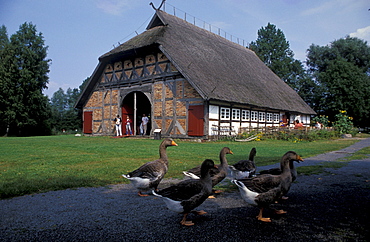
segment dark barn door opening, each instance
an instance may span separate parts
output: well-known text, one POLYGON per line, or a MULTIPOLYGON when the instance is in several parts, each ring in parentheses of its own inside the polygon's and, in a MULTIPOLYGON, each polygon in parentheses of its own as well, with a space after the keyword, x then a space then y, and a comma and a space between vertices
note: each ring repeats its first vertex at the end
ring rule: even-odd
POLYGON ((149 122, 147 128, 147 135, 150 135, 151 127, 151 105, 149 100, 145 94, 141 92, 131 92, 123 99, 122 106, 122 120, 123 118, 122 131, 124 135, 126 132, 125 122, 128 116, 131 120, 132 123, 131 128, 135 136, 140 134, 140 126, 143 114, 149 117, 149 122))
POLYGON ((188 135, 191 136, 203 136, 204 134, 204 106, 202 105, 190 105, 188 111, 188 135))

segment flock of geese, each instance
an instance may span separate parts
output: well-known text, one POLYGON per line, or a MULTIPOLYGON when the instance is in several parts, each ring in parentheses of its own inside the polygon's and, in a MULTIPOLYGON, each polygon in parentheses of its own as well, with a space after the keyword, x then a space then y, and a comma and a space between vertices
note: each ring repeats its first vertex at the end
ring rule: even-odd
MULTIPOLYGON (((207 198, 211 198, 214 192, 213 187, 222 181, 230 170, 232 175, 232 182, 238 187, 241 197, 250 205, 256 206, 260 209, 257 219, 264 222, 271 222, 270 218, 262 217, 263 210, 273 203, 281 199, 288 199, 285 196, 288 192, 292 183, 297 178, 297 173, 294 167, 294 161, 299 162, 304 160, 298 154, 292 151, 286 152, 281 159, 279 168, 262 171, 257 175, 254 160, 256 153, 256 149, 252 148, 248 160, 242 160, 233 165, 228 165, 226 154, 233 154, 229 147, 224 147, 220 152, 220 164, 215 165, 213 161, 209 159, 204 160, 201 165, 183 173, 190 178, 181 181, 164 189, 158 190, 158 186, 168 170, 168 158, 166 152, 166 148, 170 146, 179 146, 170 138, 166 138, 162 142, 159 147, 160 158, 154 161, 148 162, 137 169, 127 174, 122 176, 130 180, 133 186, 138 189, 138 195, 143 196, 149 196, 141 192, 146 191, 152 191, 153 195, 162 198, 169 209, 183 215, 183 218, 180 223, 186 226, 194 225, 194 223, 186 219, 189 213, 201 215, 207 213, 204 211, 195 211, 194 209, 201 205, 207 198)), ((287 211, 281 210, 275 210, 275 214, 283 214, 287 211)))

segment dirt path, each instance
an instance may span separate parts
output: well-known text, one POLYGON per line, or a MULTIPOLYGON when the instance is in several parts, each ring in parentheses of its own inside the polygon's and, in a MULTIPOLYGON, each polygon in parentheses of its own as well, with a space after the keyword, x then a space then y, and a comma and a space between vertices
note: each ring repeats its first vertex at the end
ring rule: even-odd
MULTIPOLYGON (((272 214, 268 209, 265 214, 272 217, 272 223, 264 223, 256 220, 258 209, 247 205, 240 197, 238 192, 220 194, 216 199, 209 199, 198 208, 209 212, 202 216, 190 216, 196 226, 184 227, 179 224, 181 216, 167 209, 162 201, 153 196, 145 197, 138 197, 135 190, 129 185, 122 184, 97 188, 84 188, 63 190, 0 200, 0 241, 7 241, 369 241, 370 215, 370 158, 350 161, 348 165, 339 169, 326 169, 322 175, 299 176, 288 194, 289 199, 280 204, 272 205, 276 208, 282 208, 289 212, 284 216, 272 214)), ((365 139, 341 151, 332 152, 315 157, 308 158, 300 165, 309 165, 340 158, 356 150, 370 145, 370 139, 365 139)))

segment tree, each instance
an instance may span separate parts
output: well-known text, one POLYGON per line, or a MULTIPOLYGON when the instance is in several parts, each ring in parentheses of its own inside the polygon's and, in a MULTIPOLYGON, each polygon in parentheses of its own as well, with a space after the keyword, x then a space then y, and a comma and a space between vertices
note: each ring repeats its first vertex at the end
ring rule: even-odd
POLYGON ((334 41, 326 46, 311 45, 308 51, 307 60, 307 64, 312 75, 317 85, 316 97, 314 102, 316 111, 322 114, 328 115, 330 120, 334 120, 335 115, 340 110, 346 110, 348 115, 353 118, 354 124, 360 126, 368 125, 368 119, 370 115, 370 76, 370 48, 365 41, 355 38, 347 37, 334 41))
POLYGON ((52 108, 52 127, 56 132, 64 130, 68 131, 82 128, 82 112, 74 107, 76 102, 78 99, 89 79, 90 78, 86 78, 81 85, 77 88, 72 89, 68 88, 66 92, 61 88, 54 93, 50 101, 50 104, 52 108))
POLYGON ((284 33, 279 29, 277 29, 275 25, 268 23, 268 25, 258 30, 258 36, 256 41, 250 43, 249 48, 254 51, 265 64, 278 76, 294 89, 299 92, 307 78, 305 71, 302 64, 299 60, 295 60, 293 51, 290 48, 289 43, 286 39, 284 33))
POLYGON ((15 113, 11 109, 11 97, 12 93, 10 89, 10 85, 11 83, 9 73, 7 71, 13 63, 11 57, 10 59, 11 54, 9 46, 10 41, 9 40, 6 27, 3 24, 0 29, 0 120, 2 120, 0 124, 0 128, 1 132, 6 134, 8 133, 10 120, 15 119, 15 113))
MULTIPOLYGON (((49 64, 50 60, 46 59, 48 46, 44 46, 44 39, 41 33, 37 33, 36 26, 29 23, 25 23, 20 26, 18 31, 10 37, 10 42, 5 45, 1 52, 1 63, 4 65, 0 72, 0 75, 3 86, 1 92, 1 101, 5 103, 1 108, 0 116, 2 114, 1 127, 7 126, 7 132, 19 135, 44 135, 50 133, 50 126, 49 121, 50 113, 50 109, 47 97, 42 94, 43 89, 47 88, 48 80, 49 64)), ((4 28, 1 28, 1 36, 4 36, 4 28)))

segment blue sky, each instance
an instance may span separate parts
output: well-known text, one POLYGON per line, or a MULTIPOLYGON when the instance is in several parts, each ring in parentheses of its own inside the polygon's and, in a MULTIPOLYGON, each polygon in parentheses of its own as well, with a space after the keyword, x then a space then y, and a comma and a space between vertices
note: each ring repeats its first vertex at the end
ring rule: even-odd
MULTIPOLYGON (((43 35, 48 49, 48 58, 52 60, 49 76, 49 88, 43 92, 50 97, 60 88, 66 89, 78 87, 86 77, 90 77, 98 63, 98 57, 109 51, 120 43, 124 42, 144 31, 154 13, 154 9, 148 4, 152 1, 157 8, 162 0, 0 0, 0 24, 5 25, 8 31, 8 36, 14 34, 24 22, 32 22, 43 35)), ((225 38, 242 41, 248 43, 256 40, 258 28, 265 27, 269 21, 283 31, 297 60, 305 61, 306 51, 311 44, 323 46, 337 39, 350 35, 366 40, 370 45, 370 1, 365 0, 247 0, 167 0, 165 11, 174 15, 174 6, 176 16, 184 18, 186 14, 188 22, 195 22, 197 26, 209 28, 214 32, 218 33, 218 28, 222 29, 221 34, 227 33, 225 38)))

